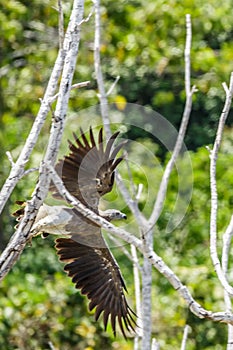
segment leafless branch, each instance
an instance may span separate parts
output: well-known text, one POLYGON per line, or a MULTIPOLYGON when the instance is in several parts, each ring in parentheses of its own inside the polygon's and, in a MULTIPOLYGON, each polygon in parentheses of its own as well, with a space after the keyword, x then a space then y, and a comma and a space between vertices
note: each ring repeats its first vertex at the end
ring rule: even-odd
POLYGON ((130 186, 131 191, 132 195, 132 199, 135 198, 136 200, 136 186, 133 180, 132 172, 130 167, 129 165, 128 156, 128 155, 125 151, 124 159, 126 164, 127 170, 130 186))
POLYGON ((115 244, 116 244, 117 247, 119 247, 126 257, 133 263, 134 263, 134 261, 132 257, 128 251, 122 244, 118 238, 108 233, 108 238, 115 244))
POLYGON ((104 80, 101 67, 100 51, 101 41, 101 23, 100 4, 100 0, 94 0, 95 12, 95 29, 94 52, 94 61, 96 78, 99 91, 98 96, 100 103, 101 114, 102 116, 104 126, 106 134, 108 138, 111 136, 110 123, 109 118, 108 103, 107 96, 104 84, 104 80))
POLYGON ((181 350, 186 350, 186 347, 188 338, 188 334, 190 331, 190 327, 191 326, 187 325, 184 327, 183 337, 182 339, 181 350))
POLYGON ((194 85, 190 90, 190 79, 191 75, 190 66, 190 59, 191 37, 191 20, 190 15, 186 15, 186 19, 187 33, 186 37, 185 54, 185 81, 186 97, 186 101, 182 119, 179 131, 174 149, 171 157, 165 169, 162 179, 154 206, 151 216, 149 220, 150 227, 153 227, 157 221, 160 215, 164 202, 167 190, 169 179, 173 168, 181 150, 190 116, 192 107, 192 98, 193 94, 197 91, 194 85))
MULTIPOLYGON (((83 11, 83 0, 74 0, 73 7, 64 42, 64 50, 62 50, 65 60, 59 90, 59 94, 52 124, 50 134, 48 145, 44 159, 45 163, 54 164, 61 140, 68 103, 69 95, 77 57, 80 37, 80 29, 76 24, 82 21, 83 11)), ((39 208, 46 196, 49 188, 49 184, 46 167, 41 166, 39 180, 35 189, 33 195, 26 208, 24 217, 21 221, 19 226, 15 233, 0 257, 0 280, 5 276, 16 261, 30 238, 30 231, 39 208)), ((44 105, 43 114, 38 113, 37 119, 33 126, 32 130, 25 144, 24 148, 27 152, 27 159, 23 151, 12 169, 16 172, 16 183, 22 175, 24 171, 24 167, 35 144, 49 107, 48 99, 54 95, 54 85, 56 85, 61 72, 61 58, 57 59, 53 73, 49 83, 50 91, 46 90, 46 102, 42 101, 41 107, 44 105), (16 168, 17 161, 19 163, 16 168)), ((11 191, 15 182, 11 182, 11 191)), ((8 188, 5 184, 4 191, 8 188)), ((8 181, 12 181, 12 177, 8 181)), ((62 65, 64 60, 63 58, 62 65)))
MULTIPOLYGON (((106 134, 108 138, 111 136, 110 123, 109 117, 108 102, 107 95, 105 90, 103 74, 102 75, 100 52, 101 39, 100 10, 100 0, 94 0, 95 12, 95 36, 94 53, 94 57, 95 71, 97 83, 99 91, 98 97, 100 102, 101 114, 106 134)), ((138 209, 137 202, 132 199, 119 174, 116 170, 116 179, 117 185, 125 200, 125 201, 134 215, 140 227, 144 224, 144 220, 142 215, 138 209)))
POLYGON ((12 156, 11 152, 7 151, 6 154, 10 163, 13 168, 15 164, 12 156))
POLYGON ((59 44, 60 50, 63 46, 64 40, 64 17, 62 4, 62 0, 58 0, 58 4, 59 18, 59 24, 58 29, 59 27, 59 44))
POLYGON ((106 95, 108 96, 111 95, 111 94, 118 82, 120 78, 120 76, 118 75, 113 83, 109 89, 106 95))
POLYGON ((49 340, 48 344, 51 350, 56 350, 52 342, 50 341, 49 340))
MULTIPOLYGON (((90 81, 85 81, 83 82, 74 84, 71 86, 71 90, 76 89, 77 89, 88 86, 90 83, 90 81)), ((50 104, 55 101, 58 97, 59 93, 56 94, 49 99, 49 102, 50 104)))
POLYGON ((231 297, 233 296, 233 288, 229 284, 226 276, 223 271, 218 255, 217 250, 217 222, 218 200, 217 188, 216 171, 216 167, 218 154, 222 138, 225 122, 229 113, 232 101, 233 93, 233 73, 231 73, 229 89, 225 89, 226 93, 226 98, 225 102, 220 118, 218 128, 214 145, 213 149, 210 154, 210 178, 211 200, 210 227, 210 252, 214 268, 221 283, 224 288, 231 297))
POLYGON ((143 184, 141 183, 138 184, 137 192, 135 198, 137 202, 138 202, 141 197, 141 196, 143 189, 143 184))
POLYGON ((60 50, 57 57, 45 94, 38 113, 21 153, 17 160, 12 167, 10 173, 1 190, 0 195, 0 214, 19 179, 23 176, 24 168, 27 163, 39 136, 40 132, 50 108, 49 101, 50 97, 53 96, 57 88, 58 81, 60 77, 64 62, 65 54, 64 50, 60 50))
POLYGON ((88 16, 82 19, 81 22, 78 23, 79 26, 84 23, 87 23, 90 19, 92 16, 94 12, 94 6, 89 13, 88 16))
MULTIPOLYGON (((230 221, 230 222, 223 236, 222 260, 222 266, 223 272, 226 278, 227 278, 228 264, 230 251, 230 247, 233 233, 233 214, 230 221)), ((227 350, 232 350, 233 348, 233 326, 229 324, 228 325, 228 333, 227 350)), ((230 295, 228 294, 226 290, 224 290, 224 298, 226 310, 228 312, 232 312, 231 299, 230 295)))
POLYGON ((222 267, 224 274, 227 274, 228 269, 228 265, 230 249, 231 242, 233 234, 233 214, 232 216, 230 222, 223 236, 223 240, 222 257, 222 267))
POLYGON ((152 342, 151 350, 159 350, 160 349, 160 345, 159 344, 155 338, 154 339, 153 337, 152 342))
POLYGON ((31 168, 24 171, 24 176, 26 176, 33 172, 38 171, 39 171, 39 167, 33 167, 35 168, 31 168))
MULTIPOLYGON (((138 317, 137 326, 136 337, 142 337, 142 312, 141 295, 141 291, 140 274, 141 270, 142 270, 140 266, 137 254, 137 251, 135 246, 131 244, 131 254, 134 262, 133 266, 134 272, 134 281, 135 291, 136 309, 136 313, 138 317)), ((134 344, 134 350, 136 350, 136 346, 134 344)), ((135 342, 136 344, 139 342, 135 342)))
POLYGON ((185 87, 186 95, 187 97, 190 93, 191 87, 191 60, 190 56, 191 52, 192 32, 191 18, 190 14, 186 14, 186 41, 184 54, 185 64, 185 87))
MULTIPOLYGON (((96 76, 99 92, 98 97, 100 101, 101 114, 106 133, 109 138, 111 134, 108 106, 107 94, 105 90, 103 75, 101 70, 100 49, 101 40, 100 39, 100 0, 94 0, 95 8, 95 49, 94 54, 95 70, 96 76)), ((137 222, 140 229, 143 230, 147 226, 145 222, 146 222, 138 207, 137 201, 131 197, 129 192, 125 186, 118 172, 116 172, 116 180, 118 187, 124 198, 127 204, 131 210, 137 222)), ((144 324, 143 337, 144 340, 144 334, 148 335, 147 338, 150 344, 150 327, 151 323, 150 321, 147 329, 144 324)), ((147 299, 147 306, 150 299, 149 295, 149 299, 144 293, 143 297, 145 302, 147 299)), ((138 345, 138 339, 136 336, 134 346, 137 347, 138 345)), ((142 346, 145 350, 149 348, 144 347, 144 341, 143 339, 142 346)), ((147 271, 148 273, 151 268, 149 264, 147 271)), ((148 309, 151 315, 151 308, 150 305, 148 309)), ((131 183, 131 184, 134 189, 132 182, 131 183)), ((145 315, 147 311, 145 310, 145 315)), ((135 198, 135 192, 134 195, 135 198)))
POLYGON ((205 309, 198 303, 194 299, 186 286, 182 283, 178 277, 165 263, 162 258, 155 253, 151 247, 147 246, 146 249, 141 240, 130 233, 119 227, 117 227, 107 221, 85 206, 67 191, 60 178, 52 166, 48 163, 42 165, 49 170, 49 175, 59 192, 67 202, 76 208, 80 213, 99 226, 101 226, 108 231, 127 242, 134 245, 142 254, 170 283, 186 303, 192 313, 201 318, 206 318, 213 321, 226 323, 233 325, 233 314, 230 312, 213 312, 205 309))
MULTIPOLYGON (((37 167, 33 167, 35 168, 31 168, 26 170, 22 173, 21 177, 25 176, 31 173, 32 172, 37 171, 40 169, 37 167)), ((10 152, 8 151, 7 150, 6 154, 12 167, 15 165, 13 158, 10 152)))

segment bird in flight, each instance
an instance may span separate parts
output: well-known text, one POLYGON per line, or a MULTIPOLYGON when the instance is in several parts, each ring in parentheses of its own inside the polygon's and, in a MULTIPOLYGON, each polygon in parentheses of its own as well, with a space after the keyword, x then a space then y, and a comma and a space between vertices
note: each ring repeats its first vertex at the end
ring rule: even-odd
MULTIPOLYGON (((126 330, 129 332, 134 331, 136 314, 129 306, 125 296, 127 289, 118 265, 109 249, 99 226, 77 211, 77 209, 62 205, 50 206, 43 204, 39 210, 32 229, 34 235, 42 234, 43 238, 50 234, 62 235, 66 237, 56 239, 55 247, 60 260, 66 263, 64 269, 71 278, 77 289, 89 299, 89 311, 95 309, 95 319, 98 320, 102 313, 105 330, 109 320, 114 334, 116 336, 116 322, 118 322, 122 334, 126 339, 126 330)), ((75 142, 69 142, 70 153, 58 162, 56 169, 68 191, 87 207, 108 221, 122 219, 126 219, 126 215, 117 210, 111 209, 104 211, 99 210, 99 201, 101 197, 112 190, 114 183, 115 169, 124 158, 116 156, 125 142, 120 143, 113 150, 113 145, 120 132, 117 132, 111 136, 104 148, 103 141, 103 128, 100 129, 96 143, 92 128, 89 129, 89 140, 81 129, 80 139, 74 134, 75 142)), ((52 183, 49 188, 56 199, 63 199, 52 183)), ((24 213, 24 206, 13 214, 20 221, 24 213)), ((19 201, 20 205, 26 205, 19 201)))

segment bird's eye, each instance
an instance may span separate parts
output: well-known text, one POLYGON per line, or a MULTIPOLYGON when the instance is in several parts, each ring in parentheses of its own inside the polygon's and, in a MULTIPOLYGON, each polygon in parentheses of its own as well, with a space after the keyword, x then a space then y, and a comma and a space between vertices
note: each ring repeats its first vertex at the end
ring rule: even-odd
POLYGON ((96 184, 97 188, 101 187, 102 185, 102 181, 98 178, 94 179, 96 180, 96 184))

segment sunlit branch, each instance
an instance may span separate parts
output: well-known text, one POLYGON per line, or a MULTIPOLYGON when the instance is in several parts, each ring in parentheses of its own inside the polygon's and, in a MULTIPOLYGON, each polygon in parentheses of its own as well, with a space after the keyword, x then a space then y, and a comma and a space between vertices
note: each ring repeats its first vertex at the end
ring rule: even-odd
POLYGON ((213 321, 227 323, 233 325, 233 314, 230 312, 214 312, 204 309, 200 304, 195 301, 187 287, 182 283, 178 277, 165 263, 162 258, 155 253, 150 247, 145 248, 141 240, 136 237, 132 234, 119 227, 114 226, 113 224, 107 221, 85 206, 67 191, 60 178, 52 166, 48 164, 42 165, 48 169, 50 178, 51 178, 59 192, 67 202, 76 208, 80 213, 99 226, 101 226, 108 231, 127 242, 134 245, 142 254, 169 282, 186 303, 192 313, 201 318, 205 318, 213 321))
POLYGON ((184 328, 183 337, 182 339, 181 350, 186 350, 186 347, 188 338, 188 334, 190 330, 190 326, 188 325, 187 324, 184 328))
MULTIPOLYGON (((63 68, 59 90, 59 94, 51 127, 49 140, 44 160, 45 163, 55 164, 56 158, 60 144, 64 126, 64 120, 66 115, 71 85, 75 68, 78 51, 80 36, 80 29, 77 23, 81 22, 83 16, 84 4, 84 0, 75 0, 74 3, 64 41, 64 49, 59 51, 58 57, 43 101, 42 102, 40 111, 38 115, 23 149, 17 161, 12 168, 11 173, 2 190, 3 194, 1 204, 3 207, 5 201, 9 196, 15 185, 24 173, 24 168, 29 158, 29 156, 37 140, 40 131, 42 127, 50 105, 48 102, 49 98, 54 95, 58 80, 60 76, 62 68, 63 68), (62 60, 61 55, 65 55, 62 60), (8 190, 7 194, 4 193, 8 190)), ((30 237, 30 231, 39 208, 46 196, 48 191, 49 185, 48 177, 45 170, 42 165, 38 183, 37 184, 32 197, 25 210, 25 214, 20 223, 18 228, 0 257, 0 281, 5 276, 14 264, 20 255, 30 237)))
POLYGON ((195 85, 190 89, 191 70, 190 69, 190 53, 192 33, 191 32, 191 20, 190 15, 186 15, 186 26, 187 30, 185 50, 185 79, 186 101, 185 106, 181 123, 179 131, 173 152, 171 157, 165 169, 158 192, 157 196, 151 216, 149 222, 150 227, 153 227, 156 223, 160 215, 166 196, 167 189, 170 176, 173 168, 181 150, 186 132, 191 112, 192 106, 192 100, 193 94, 197 91, 195 85))
POLYGON ((231 106, 233 94, 233 73, 231 73, 229 88, 227 90, 225 87, 226 94, 226 98, 225 102, 220 118, 216 136, 214 144, 213 149, 210 153, 210 178, 211 200, 210 227, 210 251, 212 262, 218 277, 222 285, 229 295, 233 296, 233 288, 229 284, 226 276, 223 271, 218 255, 217 250, 217 223, 218 201, 216 173, 217 158, 219 150, 221 143, 225 122, 229 113, 231 106))

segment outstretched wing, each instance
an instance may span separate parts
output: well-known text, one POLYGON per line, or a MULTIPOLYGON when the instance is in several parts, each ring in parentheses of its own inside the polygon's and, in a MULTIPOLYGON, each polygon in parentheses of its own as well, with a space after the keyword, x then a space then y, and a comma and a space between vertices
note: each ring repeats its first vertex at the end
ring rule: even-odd
MULTIPOLYGON (((103 240, 103 246, 100 248, 96 248, 84 245, 72 239, 66 238, 60 238, 56 240, 56 249, 61 261, 68 262, 65 266, 65 270, 71 278, 76 287, 81 290, 81 293, 86 295, 90 301, 89 308, 91 310, 95 308, 95 318, 97 321, 101 313, 103 313, 103 317, 105 329, 106 329, 109 317, 114 335, 116 334, 116 321, 118 321, 119 326, 125 338, 126 338, 125 330, 129 331, 134 330, 135 322, 133 316, 136 316, 129 306, 124 295, 124 289, 126 292, 126 287, 118 266, 114 258, 103 240)), ((100 231, 98 235, 102 235, 100 231)))
MULTIPOLYGON (((125 142, 120 143, 112 152, 113 144, 117 137, 119 132, 112 135, 108 141, 105 150, 103 146, 103 128, 100 129, 98 137, 98 143, 95 141, 92 129, 90 127, 89 136, 89 141, 81 129, 81 135, 80 140, 74 133, 75 142, 73 143, 69 142, 70 154, 64 157, 64 159, 60 160, 56 166, 56 169, 62 179, 64 184, 68 191, 84 204, 88 207, 97 212, 98 211, 99 197, 111 191, 114 183, 114 171, 118 164, 122 161, 122 157, 116 158, 117 154, 125 142)), ((52 184, 50 189, 55 197, 60 198, 60 196, 53 184, 52 184)))

